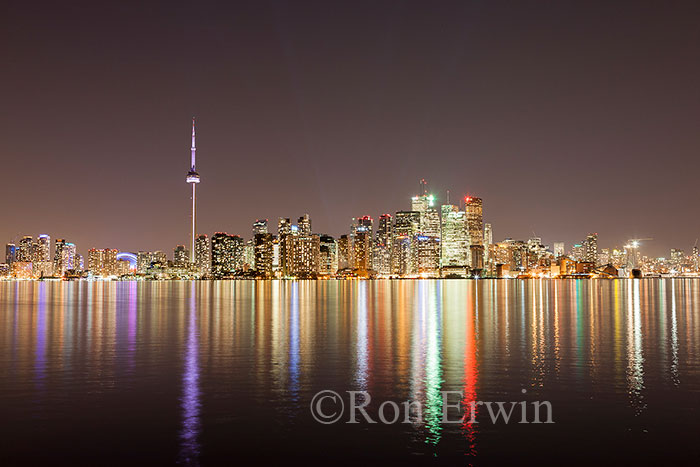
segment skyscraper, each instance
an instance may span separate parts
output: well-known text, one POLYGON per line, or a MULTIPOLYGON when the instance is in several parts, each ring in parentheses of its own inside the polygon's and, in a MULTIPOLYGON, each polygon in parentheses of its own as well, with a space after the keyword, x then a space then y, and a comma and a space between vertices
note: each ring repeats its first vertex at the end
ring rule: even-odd
POLYGON ((268 219, 257 219, 253 224, 253 236, 260 234, 267 234, 268 232, 268 219))
POLYGON ((435 209, 434 205, 435 199, 433 195, 427 193, 427 184, 425 180, 421 180, 421 188, 422 194, 415 196, 411 199, 411 210, 420 213, 420 218, 419 231, 423 236, 427 236, 439 238, 440 234, 440 219, 438 211, 435 209))
POLYGON ((339 237, 338 242, 337 248, 338 254, 338 269, 340 270, 350 268, 351 264, 350 263, 351 258, 350 257, 351 242, 348 235, 344 234, 339 237))
POLYGON ((193 117, 192 122, 191 159, 191 167, 186 177, 186 182, 192 185, 192 209, 191 220, 192 224, 191 231, 191 261, 194 262, 196 227, 196 186, 200 181, 200 177, 196 170, 196 155, 195 132, 195 120, 193 117))
POLYGON ((17 248, 15 244, 13 243, 8 243, 6 246, 6 264, 10 265, 14 262, 17 261, 17 248))
POLYGON ((197 237, 195 244, 195 265, 200 275, 204 276, 210 274, 211 264, 211 246, 207 235, 202 234, 197 237))
POLYGON ((466 213, 460 210, 458 206, 448 204, 441 207, 442 215, 441 256, 441 267, 443 272, 443 276, 466 276, 469 267, 470 251, 470 240, 467 225, 466 213))
POLYGON ((37 239, 36 243, 34 247, 34 257, 31 259, 35 262, 47 262, 51 260, 50 255, 50 236, 45 234, 41 234, 37 239))
POLYGON ((76 244, 68 242, 63 245, 62 252, 61 267, 61 271, 60 275, 62 275, 68 270, 80 270, 82 267, 80 263, 81 261, 79 257, 81 256, 76 253, 76 244))
POLYGON ((483 239, 484 235, 483 226, 483 203, 481 198, 468 196, 465 199, 465 212, 470 244, 471 259, 470 266, 474 269, 483 269, 484 265, 484 254, 483 239))
POLYGON ((63 250, 66 243, 64 239, 55 239, 54 266, 53 264, 54 271, 54 275, 59 277, 64 274, 65 270, 63 263, 63 250))
POLYGON ((391 268, 391 252, 393 241, 393 223, 392 216, 388 214, 382 214, 379 218, 378 228, 375 239, 373 263, 373 267, 380 275, 390 275, 392 271, 391 268))
POLYGON ((117 260, 116 256, 119 250, 113 249, 99 249, 91 248, 88 253, 88 268, 91 273, 96 276, 101 276, 103 277, 117 274, 117 260))
POLYGON ((226 233, 218 232, 213 235, 211 247, 212 263, 212 275, 216 278, 221 278, 242 271, 245 260, 245 251, 243 239, 239 236, 235 235, 229 235, 226 233))
POLYGON ((333 237, 326 235, 320 235, 320 255, 319 274, 324 275, 335 275, 338 269, 338 263, 337 244, 333 237))
POLYGON ((178 245, 174 248, 173 255, 173 262, 175 267, 181 268, 186 267, 189 261, 188 260, 190 257, 190 253, 184 245, 178 245))
POLYGON ((356 270, 358 275, 366 276, 372 268, 371 260, 372 256, 372 232, 371 228, 360 224, 355 231, 353 241, 353 269, 356 270))
POLYGON ((256 271, 261 277, 268 278, 272 277, 273 267, 273 235, 269 233, 256 233, 253 240, 254 246, 254 262, 256 271))
POLYGON ((558 258, 565 255, 565 244, 562 242, 554 242, 553 247, 554 258, 558 258))
POLYGON ((293 234, 288 236, 287 263, 289 267, 288 274, 296 277, 309 278, 313 278, 319 273, 320 255, 320 237, 317 235, 303 235, 295 231, 293 234))
POLYGON ((288 252, 287 254, 288 242, 288 238, 292 232, 292 225, 289 218, 279 218, 278 225, 278 238, 279 260, 279 269, 282 276, 288 275, 289 269, 287 262, 288 252))
POLYGON ((303 236, 307 236, 312 234, 311 221, 308 214, 304 214, 303 216, 299 217, 297 222, 299 234, 303 236))
POLYGON ((587 262, 591 262, 595 264, 598 258, 598 237, 597 233, 590 233, 587 237, 583 244, 584 252, 584 256, 583 260, 587 262))
POLYGON ((22 262, 32 262, 32 254, 33 236, 25 236, 19 241, 19 245, 17 255, 17 261, 22 262))

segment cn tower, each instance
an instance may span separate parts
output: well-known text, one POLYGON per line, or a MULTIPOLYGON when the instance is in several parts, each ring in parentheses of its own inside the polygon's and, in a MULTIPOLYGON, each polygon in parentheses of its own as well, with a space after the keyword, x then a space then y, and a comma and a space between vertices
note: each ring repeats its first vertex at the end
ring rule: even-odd
POLYGON ((196 155, 195 132, 195 120, 193 117, 192 122, 192 131, 191 154, 191 167, 187 175, 186 182, 192 185, 192 211, 191 218, 192 222, 191 233, 191 248, 190 252, 191 262, 195 262, 195 249, 196 227, 196 186, 200 181, 200 177, 196 170, 196 155))

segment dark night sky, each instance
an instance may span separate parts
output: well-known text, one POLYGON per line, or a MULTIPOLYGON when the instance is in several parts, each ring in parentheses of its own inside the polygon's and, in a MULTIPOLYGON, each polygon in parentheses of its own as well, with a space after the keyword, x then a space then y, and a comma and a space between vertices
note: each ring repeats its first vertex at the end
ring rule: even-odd
POLYGON ((494 238, 542 236, 545 243, 580 241, 589 231, 599 232, 601 247, 621 245, 630 237, 654 237, 644 252, 667 256, 670 247, 690 249, 700 233, 700 217, 697 213, 700 131, 700 1, 486 1, 338 2, 167 2, 157 7, 137 3, 4 1, 0 11, 0 153, 3 166, 1 240, 42 233, 75 241, 82 252, 91 247, 167 250, 188 240, 189 189, 184 180, 188 168, 190 118, 198 117, 199 230, 209 234, 220 229, 249 238, 254 218, 296 217, 309 212, 315 232, 346 233, 352 216, 405 210, 422 177, 442 202, 448 188, 454 197, 468 193, 484 197, 486 221, 494 225, 494 238))

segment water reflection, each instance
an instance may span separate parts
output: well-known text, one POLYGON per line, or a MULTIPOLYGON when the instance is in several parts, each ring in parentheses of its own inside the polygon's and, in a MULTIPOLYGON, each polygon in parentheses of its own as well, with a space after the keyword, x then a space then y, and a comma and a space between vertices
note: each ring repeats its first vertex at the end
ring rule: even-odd
MULTIPOLYGON (((167 462, 197 464, 225 438, 259 429, 259 437, 289 437, 291 431, 316 430, 307 408, 310 397, 320 389, 370 391, 373 401, 419 401, 424 413, 387 429, 387 438, 415 453, 434 455, 456 450, 472 459, 487 452, 495 430, 485 423, 488 411, 470 403, 480 401, 518 400, 524 387, 543 400, 556 399, 555 410, 571 417, 601 416, 603 428, 616 423, 610 438, 638 423, 684 416, 661 403, 700 393, 700 352, 698 308, 700 284, 698 280, 529 281, 276 281, 117 283, 0 282, 0 364, 5 381, 0 387, 0 404, 8 426, 22 423, 28 411, 43 424, 66 428, 65 422, 81 415, 87 444, 97 423, 92 418, 109 421, 124 432, 142 424, 151 430, 135 431, 130 443, 144 442, 146 452, 157 433, 167 462), (466 417, 460 424, 443 424, 443 391, 461 391, 466 417), (255 416, 266 409, 266 424, 259 423, 255 416), (605 420, 606 411, 614 412, 617 419, 605 420)), ((359 442, 380 432, 364 425, 348 443, 359 442)), ((523 434, 513 428, 515 434, 498 433, 508 442, 523 434)), ((556 427, 576 436, 573 423, 556 427)), ((47 434, 37 442, 44 446, 51 443, 47 434)), ((5 435, 19 437, 22 432, 12 431, 5 435)))
POLYGON ((182 427, 180 433, 181 444, 178 462, 188 465, 198 465, 200 448, 198 439, 200 432, 200 400, 199 377, 199 333, 197 325, 197 299, 196 295, 197 289, 196 283, 192 282, 189 288, 189 296, 186 323, 187 328, 184 361, 184 369, 182 377, 183 394, 181 399, 182 417, 182 427))

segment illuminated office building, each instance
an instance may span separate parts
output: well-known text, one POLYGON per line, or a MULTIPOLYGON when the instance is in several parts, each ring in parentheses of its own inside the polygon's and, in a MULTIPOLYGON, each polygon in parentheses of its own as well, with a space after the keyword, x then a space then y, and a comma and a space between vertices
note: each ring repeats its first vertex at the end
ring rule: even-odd
POLYGON ((56 239, 55 241, 53 266, 54 270, 54 275, 59 277, 63 275, 66 269, 63 264, 63 250, 66 243, 64 239, 56 239))
POLYGON ((368 228, 364 226, 359 226, 355 229, 353 241, 353 268, 359 275, 366 275, 372 268, 371 260, 372 256, 372 231, 368 228))
POLYGON ((353 218, 350 229, 350 241, 348 253, 348 267, 355 268, 356 261, 355 260, 355 244, 358 230, 363 231, 363 243, 365 235, 368 231, 371 237, 373 230, 373 219, 368 215, 357 218, 353 218))
POLYGON ((418 234, 420 230, 420 212, 416 211, 399 211, 395 213, 394 230, 394 234, 397 236, 403 236, 412 237, 418 234))
POLYGON ((438 212, 435 208, 435 199, 433 195, 427 193, 427 185, 425 180, 421 180, 421 186, 422 194, 415 196, 411 199, 411 211, 420 212, 419 229, 419 233, 425 236, 440 238, 440 217, 438 212))
POLYGON ((15 244, 13 243, 8 243, 6 246, 6 254, 5 263, 9 265, 18 260, 17 258, 18 250, 15 244))
POLYGON ((554 242, 553 246, 554 258, 558 258, 565 255, 565 244, 562 242, 554 242))
POLYGON ((213 277, 220 278, 232 275, 243 270, 243 266, 245 261, 245 246, 241 237, 221 232, 217 232, 212 236, 211 250, 212 262, 211 273, 213 277))
POLYGON ((395 234, 393 238, 392 253, 391 257, 392 273, 393 276, 415 276, 417 273, 418 253, 415 244, 416 240, 416 236, 401 235, 395 234))
POLYGON ((465 204, 465 211, 467 227, 470 243, 470 265, 472 269, 479 270, 484 268, 484 251, 483 240, 484 236, 483 219, 483 203, 481 198, 468 196, 464 198, 465 204))
POLYGON ((670 254, 670 265, 675 272, 683 272, 683 264, 685 260, 685 255, 684 251, 680 249, 672 248, 670 254))
POLYGON ((287 237, 289 242, 287 251, 288 255, 286 264, 290 265, 289 275, 296 277, 311 278, 315 277, 319 273, 320 257, 320 237, 317 235, 302 235, 295 233, 287 237))
POLYGON ((436 237, 420 235, 415 237, 416 241, 417 259, 417 274, 422 277, 440 277, 440 239, 436 237))
POLYGON ((389 275, 392 273, 391 260, 391 253, 393 241, 393 220, 391 215, 384 214, 379 217, 378 228, 375 239, 373 262, 373 269, 377 271, 380 275, 389 275))
MULTIPOLYGON (((188 266, 190 261, 189 262, 190 256, 190 251, 183 245, 177 245, 173 252, 173 265, 178 268, 183 268, 188 266)), ((196 247, 196 241, 195 243, 195 249, 196 247)))
POLYGON ((49 235, 43 234, 38 237, 35 245, 34 246, 34 253, 32 261, 46 263, 51 261, 50 250, 50 239, 49 235))
POLYGON ((84 260, 83 256, 77 253, 74 255, 73 268, 76 271, 84 271, 85 269, 84 264, 84 260))
POLYGON ((341 235, 338 240, 338 244, 337 248, 338 252, 338 270, 350 268, 350 248, 351 250, 350 241, 350 237, 347 235, 341 235))
POLYGON ((289 244, 288 238, 292 233, 292 225, 289 218, 279 218, 278 225, 278 229, 279 261, 279 269, 282 276, 288 275, 289 267, 287 263, 288 252, 287 251, 289 244))
POLYGON ((597 233, 590 233, 587 237, 583 244, 583 260, 587 262, 591 262, 595 264, 598 258, 598 237, 597 233))
POLYGON ((337 244, 333 237, 326 235, 320 235, 320 255, 319 274, 321 275, 328 276, 335 275, 338 269, 338 263, 337 244))
POLYGON ((63 275, 66 271, 71 270, 79 270, 83 267, 80 264, 79 256, 81 256, 77 254, 75 243, 68 242, 63 245, 62 250, 62 254, 61 265, 62 269, 60 275, 63 275))
POLYGON ((254 261, 256 272, 261 276, 265 278, 270 278, 273 274, 273 255, 274 251, 273 246, 273 235, 269 233, 257 233, 254 237, 254 261))
POLYGON ((256 268, 255 258, 256 259, 255 253, 255 249, 254 238, 245 242, 244 247, 244 253, 243 268, 242 266, 243 271, 247 271, 256 268))
POLYGON ((201 235, 197 236, 195 244, 195 265, 199 274, 203 276, 209 274, 211 269, 211 245, 208 236, 202 233, 201 235))
POLYGON ((585 259, 585 249, 583 245, 581 244, 574 244, 572 248, 570 256, 575 261, 584 261, 585 259))
POLYGON ((470 241, 467 226, 466 213, 454 205, 441 205, 442 214, 441 253, 441 258, 440 265, 442 269, 443 276, 466 276, 470 263, 470 241))
POLYGON ((257 219, 253 224, 253 236, 260 234, 265 234, 269 233, 268 230, 268 219, 257 219))
POLYGON ((311 221, 308 214, 304 214, 304 215, 298 218, 297 224, 298 230, 300 235, 305 236, 311 235, 312 233, 311 221))
POLYGON ((88 251, 88 269, 92 275, 105 277, 115 275, 117 274, 117 257, 118 250, 114 249, 97 249, 93 248, 88 251))
POLYGON ((17 254, 17 261, 22 262, 32 262, 33 236, 24 236, 19 242, 17 254))

